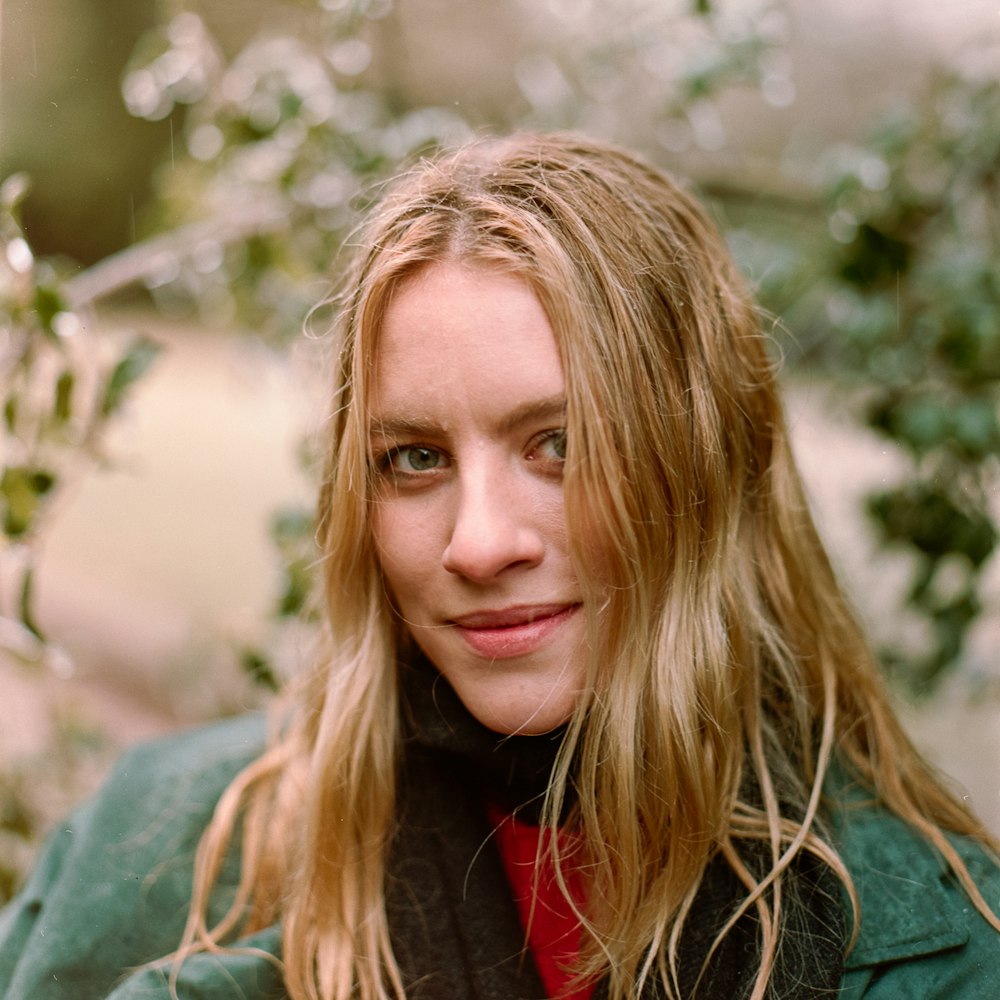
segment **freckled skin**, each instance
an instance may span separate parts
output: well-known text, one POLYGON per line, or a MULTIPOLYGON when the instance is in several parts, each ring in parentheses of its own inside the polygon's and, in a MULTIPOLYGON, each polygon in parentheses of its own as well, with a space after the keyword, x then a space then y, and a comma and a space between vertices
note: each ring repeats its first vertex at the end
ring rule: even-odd
POLYGON ((579 586, 569 558, 563 503, 564 379, 555 339, 540 303, 524 280, 497 270, 436 263, 405 283, 392 299, 380 333, 370 418, 373 458, 380 471, 379 494, 373 506, 373 531, 382 569, 398 610, 425 654, 449 681, 471 713, 496 732, 543 733, 567 720, 579 695, 584 669, 584 624, 579 586))

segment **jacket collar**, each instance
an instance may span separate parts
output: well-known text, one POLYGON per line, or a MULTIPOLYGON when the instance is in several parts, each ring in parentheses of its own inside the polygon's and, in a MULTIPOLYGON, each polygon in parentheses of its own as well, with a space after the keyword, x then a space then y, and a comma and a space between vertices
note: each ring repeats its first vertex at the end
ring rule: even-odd
POLYGON ((917 957, 961 946, 969 940, 967 926, 961 912, 961 898, 948 888, 949 870, 943 858, 921 834, 898 817, 864 797, 857 788, 845 787, 837 794, 838 805, 834 826, 838 850, 855 883, 861 915, 856 942, 845 960, 848 970, 917 957))

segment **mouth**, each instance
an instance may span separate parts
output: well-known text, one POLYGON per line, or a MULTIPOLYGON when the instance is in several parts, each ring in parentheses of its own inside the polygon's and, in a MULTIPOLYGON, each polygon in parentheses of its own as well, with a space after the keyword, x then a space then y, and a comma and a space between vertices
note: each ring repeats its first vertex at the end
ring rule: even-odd
POLYGON ((558 604, 524 605, 477 611, 449 620, 474 653, 489 659, 500 659, 526 655, 542 647, 572 619, 582 606, 578 603, 558 603, 558 604))

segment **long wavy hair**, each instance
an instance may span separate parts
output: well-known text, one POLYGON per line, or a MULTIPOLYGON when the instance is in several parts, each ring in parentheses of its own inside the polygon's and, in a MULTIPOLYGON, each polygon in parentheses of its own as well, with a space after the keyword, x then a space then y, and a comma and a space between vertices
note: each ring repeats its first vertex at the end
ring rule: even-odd
POLYGON ((201 843, 190 920, 178 956, 220 947, 235 935, 282 920, 284 980, 292 1000, 381 1000, 405 996, 384 910, 386 861, 394 824, 399 740, 397 661, 409 641, 389 606, 368 524, 374 490, 368 440, 367 402, 382 321, 395 290, 423 268, 443 261, 501 268, 526 280, 544 307, 560 351, 567 390, 566 520, 589 620, 588 683, 570 722, 550 784, 543 817, 553 827, 565 810, 572 764, 572 821, 586 854, 591 903, 578 912, 585 933, 579 975, 608 975, 613 1000, 634 996, 652 976, 674 997, 679 935, 707 864, 720 853, 747 890, 725 931, 749 908, 758 915, 762 946, 753 997, 764 997, 789 905, 788 868, 805 851, 831 867, 855 898, 847 871, 823 831, 822 788, 832 761, 937 846, 978 908, 1000 929, 943 831, 966 833, 995 848, 983 827, 941 784, 911 746, 887 703, 876 665, 817 537, 791 455, 766 335, 725 245, 699 204, 672 180, 623 150, 574 135, 523 135, 474 143, 416 164, 390 186, 358 234, 341 290, 328 454, 318 510, 326 616, 323 656, 294 685, 268 750, 233 781, 201 843), (212 887, 236 829, 241 833, 242 881, 236 902, 220 925, 209 927, 205 916, 212 887), (770 861, 763 876, 746 861, 750 844, 770 861))

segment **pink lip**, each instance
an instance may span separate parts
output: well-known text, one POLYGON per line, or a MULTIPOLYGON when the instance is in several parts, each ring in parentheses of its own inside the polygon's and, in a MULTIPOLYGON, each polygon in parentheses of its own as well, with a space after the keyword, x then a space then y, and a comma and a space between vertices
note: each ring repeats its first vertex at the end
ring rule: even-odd
POLYGON ((492 659, 512 658, 533 652, 547 642, 551 636, 579 610, 580 604, 567 604, 525 605, 493 610, 478 611, 450 620, 458 632, 473 651, 481 656, 492 659))

